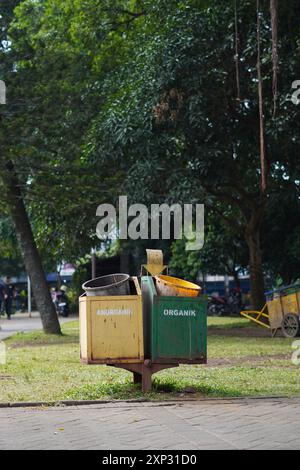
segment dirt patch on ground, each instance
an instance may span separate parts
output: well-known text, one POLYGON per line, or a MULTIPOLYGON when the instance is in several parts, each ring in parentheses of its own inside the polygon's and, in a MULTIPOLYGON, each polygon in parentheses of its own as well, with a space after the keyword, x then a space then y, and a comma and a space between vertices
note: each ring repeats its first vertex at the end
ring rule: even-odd
POLYGON ((282 355, 277 355, 255 356, 247 356, 239 358, 224 358, 208 359, 208 363, 203 367, 216 367, 225 366, 230 367, 240 365, 247 365, 248 366, 252 364, 257 365, 260 363, 264 363, 269 360, 285 360, 290 359, 289 355, 280 354, 282 355))
MULTIPOLYGON (((226 328, 212 327, 208 327, 208 335, 217 336, 241 337, 271 337, 271 331, 263 327, 255 327, 233 328, 226 328)), ((280 330, 275 337, 283 337, 283 336, 280 330)))

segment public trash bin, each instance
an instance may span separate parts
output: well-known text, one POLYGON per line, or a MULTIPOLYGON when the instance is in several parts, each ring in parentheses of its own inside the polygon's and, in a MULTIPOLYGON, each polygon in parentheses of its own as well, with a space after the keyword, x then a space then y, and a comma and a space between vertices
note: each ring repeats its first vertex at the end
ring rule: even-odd
POLYGON ((265 293, 266 297, 266 304, 261 311, 245 311, 241 313, 244 317, 254 321, 270 329, 273 337, 276 335, 278 330, 282 329, 283 335, 289 338, 293 338, 300 335, 300 285, 298 284, 282 287, 265 293), (267 306, 268 313, 265 312, 267 306), (265 324, 266 319, 269 322, 265 324), (263 324, 260 319, 264 320, 263 324), (254 313, 255 317, 252 316, 254 313))
POLYGON ((280 293, 275 291, 270 291, 265 293, 268 310, 269 318, 269 323, 272 330, 277 330, 275 329, 281 328, 281 325, 283 317, 283 311, 281 301, 280 293))
POLYGON ((87 296, 112 296, 129 295, 130 291, 129 282, 130 276, 126 274, 118 274, 120 273, 103 276, 93 279, 86 282, 82 285, 83 290, 85 290, 87 296))
POLYGON ((155 278, 149 276, 145 276, 141 278, 143 302, 144 338, 145 350, 145 357, 155 363, 206 363, 207 359, 207 331, 206 300, 203 296, 195 297, 162 296, 158 295, 155 278))
POLYGON ((79 300, 80 324, 80 353, 82 362, 88 364, 140 363, 144 361, 143 325, 142 312, 142 299, 140 287, 137 278, 135 277, 129 279, 128 283, 129 289, 129 295, 110 296, 90 296, 86 293, 81 296, 79 300))
POLYGON ((283 311, 285 315, 290 314, 299 314, 298 297, 296 288, 293 289, 287 289, 287 290, 283 292, 283 294, 281 298, 282 303, 283 311))

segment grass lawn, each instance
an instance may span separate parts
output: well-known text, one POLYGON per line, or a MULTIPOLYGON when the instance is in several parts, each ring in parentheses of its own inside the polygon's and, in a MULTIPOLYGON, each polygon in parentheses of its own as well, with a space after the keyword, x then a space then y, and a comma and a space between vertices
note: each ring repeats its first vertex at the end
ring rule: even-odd
MULTIPOLYGON (((247 320, 236 318, 209 318, 208 356, 209 360, 208 366, 182 366, 155 374, 153 391, 146 396, 152 399, 162 399, 187 396, 192 397, 202 396, 215 397, 270 396, 300 396, 300 366, 293 365, 291 361, 292 350, 291 345, 293 341, 285 338, 255 337, 245 337, 245 333, 251 326, 247 320), (234 336, 230 336, 230 331, 234 332, 234 336)), ((7 365, 0 365, 0 402, 43 401, 48 402, 73 399, 120 399, 137 398, 143 396, 138 386, 132 384, 132 374, 112 367, 80 365, 79 358, 78 321, 64 324, 62 337, 47 336, 41 332, 18 334, 5 341, 7 348, 7 365)), ((259 332, 260 327, 254 327, 252 333, 259 332)))

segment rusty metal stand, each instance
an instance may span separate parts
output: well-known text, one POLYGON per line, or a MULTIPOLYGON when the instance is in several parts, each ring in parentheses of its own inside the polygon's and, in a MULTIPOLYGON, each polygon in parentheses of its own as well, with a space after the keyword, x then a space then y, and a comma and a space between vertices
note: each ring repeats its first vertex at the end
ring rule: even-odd
POLYGON ((125 363, 120 363, 108 364, 111 366, 121 368, 129 371, 133 373, 133 377, 134 383, 142 383, 142 390, 145 394, 150 391, 152 387, 152 375, 162 370, 170 368, 178 367, 180 365, 177 363, 170 364, 158 363, 153 363, 149 360, 145 360, 144 363, 131 363, 133 364, 125 363))

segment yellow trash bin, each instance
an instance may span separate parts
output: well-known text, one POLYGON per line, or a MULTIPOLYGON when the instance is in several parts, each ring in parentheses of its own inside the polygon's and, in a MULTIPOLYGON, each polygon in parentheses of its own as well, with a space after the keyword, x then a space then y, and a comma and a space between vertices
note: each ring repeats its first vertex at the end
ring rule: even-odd
POLYGON ((142 300, 140 287, 136 277, 132 277, 129 282, 130 284, 130 294, 119 296, 87 296, 84 293, 79 300, 80 328, 80 350, 81 362, 87 364, 139 363, 144 361, 143 325, 142 312, 142 300))
POLYGON ((269 321, 271 329, 274 330, 281 328, 282 321, 283 317, 283 307, 282 307, 280 295, 276 295, 272 296, 272 299, 267 299, 267 304, 269 316, 269 321))
POLYGON ((298 314, 299 312, 299 310, 297 298, 297 293, 293 293, 285 295, 281 298, 283 309, 285 315, 293 313, 298 314))

